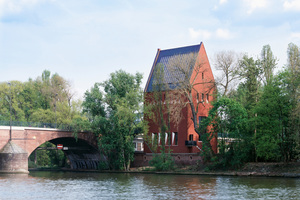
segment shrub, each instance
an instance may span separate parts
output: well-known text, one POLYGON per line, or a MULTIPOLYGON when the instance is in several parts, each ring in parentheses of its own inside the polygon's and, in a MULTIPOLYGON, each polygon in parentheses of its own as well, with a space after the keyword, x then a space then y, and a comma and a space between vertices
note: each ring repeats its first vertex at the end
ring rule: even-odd
POLYGON ((174 160, 171 156, 170 154, 160 153, 162 154, 156 154, 153 158, 149 163, 151 166, 155 167, 155 170, 158 171, 165 171, 174 170, 175 168, 175 164, 174 160))

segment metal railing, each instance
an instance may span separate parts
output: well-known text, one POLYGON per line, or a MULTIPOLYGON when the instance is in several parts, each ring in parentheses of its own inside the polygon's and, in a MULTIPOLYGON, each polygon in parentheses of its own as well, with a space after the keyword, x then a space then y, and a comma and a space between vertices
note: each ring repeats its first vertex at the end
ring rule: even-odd
POLYGON ((185 141, 185 145, 189 147, 196 146, 197 146, 197 141, 193 141, 187 140, 185 141))
MULTIPOLYGON (((27 127, 44 128, 52 128, 56 129, 65 130, 71 131, 72 129, 71 125, 61 124, 52 123, 36 122, 32 122, 16 121, 12 121, 11 124, 12 126, 23 127, 27 127)), ((10 121, 0 121, 0 126, 10 126, 10 121)))

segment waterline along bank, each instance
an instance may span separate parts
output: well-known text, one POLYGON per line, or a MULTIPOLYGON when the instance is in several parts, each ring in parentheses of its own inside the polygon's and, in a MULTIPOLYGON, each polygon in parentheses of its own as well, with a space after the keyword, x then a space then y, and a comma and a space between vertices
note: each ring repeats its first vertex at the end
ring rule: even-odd
POLYGON ((173 171, 154 171, 154 169, 150 167, 131 168, 129 171, 102 170, 76 170, 65 168, 57 168, 53 169, 49 168, 35 168, 29 169, 30 172, 41 171, 54 171, 73 172, 77 172, 100 173, 116 173, 149 174, 158 174, 181 175, 195 175, 218 176, 232 176, 255 177, 277 177, 296 178, 300 178, 300 162, 294 162, 290 163, 249 163, 245 164, 245 166, 238 170, 222 170, 208 171, 204 168, 200 170, 193 170, 189 168, 179 168, 173 171))

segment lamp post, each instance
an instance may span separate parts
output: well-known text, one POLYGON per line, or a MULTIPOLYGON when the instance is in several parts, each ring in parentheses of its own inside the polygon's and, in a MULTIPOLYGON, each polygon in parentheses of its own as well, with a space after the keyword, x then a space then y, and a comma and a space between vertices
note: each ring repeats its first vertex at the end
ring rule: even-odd
POLYGON ((10 126, 9 137, 9 141, 13 140, 12 139, 12 112, 11 114, 12 110, 12 106, 11 95, 11 84, 12 83, 8 82, 9 87, 9 91, 10 95, 9 94, 10 100, 10 126))

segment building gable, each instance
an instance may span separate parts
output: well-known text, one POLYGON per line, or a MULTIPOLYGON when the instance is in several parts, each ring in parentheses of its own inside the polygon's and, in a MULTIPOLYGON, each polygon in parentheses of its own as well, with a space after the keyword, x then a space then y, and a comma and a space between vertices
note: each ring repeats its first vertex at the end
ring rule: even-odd
POLYGON ((186 79, 185 74, 181 73, 179 72, 181 71, 176 71, 176 73, 174 77, 174 72, 171 72, 172 64, 173 61, 174 63, 174 57, 179 58, 185 55, 192 54, 193 57, 188 65, 189 69, 188 80, 191 76, 202 44, 202 41, 200 44, 196 45, 177 48, 172 49, 162 50, 158 49, 158 51, 153 64, 147 83, 144 92, 151 92, 155 91, 155 81, 158 77, 155 77, 158 67, 159 63, 162 66, 163 70, 163 75, 161 79, 163 85, 168 85, 168 88, 165 88, 165 90, 174 89, 179 85, 180 81, 184 81, 186 79))
MULTIPOLYGON (((165 50, 158 49, 145 89, 145 104, 154 105, 161 103, 163 110, 167 104, 170 116, 164 115, 164 120, 169 122, 169 132, 177 135, 177 142, 172 142, 168 144, 174 153, 198 153, 202 145, 201 139, 196 130, 194 125, 198 126, 200 120, 208 116, 208 110, 212 107, 211 103, 213 99, 213 94, 215 90, 214 78, 203 43, 197 45, 165 50), (160 91, 156 98, 154 100, 155 91, 160 91), (162 69, 162 73, 156 73, 160 69, 162 69), (164 80, 157 81, 158 77, 164 80), (194 144, 198 146, 196 148, 194 144), (194 145, 189 145, 191 143, 194 145)), ((158 146, 161 146, 160 135, 160 127, 155 119, 159 117, 148 118, 149 126, 148 138, 152 138, 150 145, 155 142, 155 135, 158 139, 158 146)), ((213 139, 210 143, 216 153, 217 142, 213 139)), ((145 147, 145 153, 151 153, 150 147, 145 147)))

